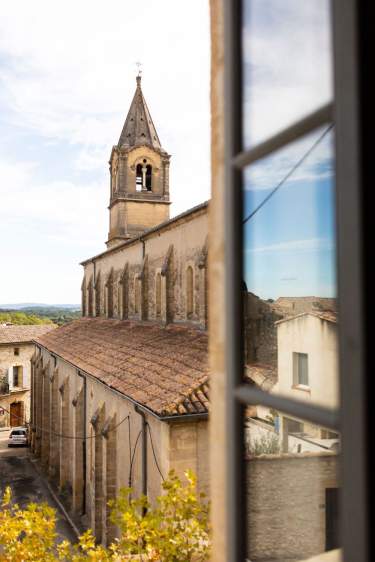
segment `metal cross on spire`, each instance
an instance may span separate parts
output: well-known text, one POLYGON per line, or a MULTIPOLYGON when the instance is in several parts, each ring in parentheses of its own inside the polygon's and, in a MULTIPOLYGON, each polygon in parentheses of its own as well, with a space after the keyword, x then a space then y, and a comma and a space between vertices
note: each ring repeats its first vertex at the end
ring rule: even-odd
POLYGON ((142 71, 142 63, 140 62, 136 62, 136 65, 138 69, 138 75, 136 76, 141 77, 142 71))

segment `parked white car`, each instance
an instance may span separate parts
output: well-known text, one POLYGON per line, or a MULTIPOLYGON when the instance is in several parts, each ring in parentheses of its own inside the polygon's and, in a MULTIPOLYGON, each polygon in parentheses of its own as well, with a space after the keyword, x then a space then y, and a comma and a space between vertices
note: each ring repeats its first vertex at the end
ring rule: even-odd
POLYGON ((21 446, 27 446, 28 444, 28 433, 27 428, 23 427, 16 427, 11 430, 11 431, 9 435, 8 443, 8 447, 23 445, 21 446))

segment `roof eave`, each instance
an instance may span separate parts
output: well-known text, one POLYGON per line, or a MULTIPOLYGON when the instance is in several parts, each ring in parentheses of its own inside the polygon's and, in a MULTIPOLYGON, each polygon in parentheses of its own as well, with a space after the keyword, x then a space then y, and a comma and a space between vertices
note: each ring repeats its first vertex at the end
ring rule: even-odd
POLYGON ((146 413, 154 417, 160 421, 169 422, 175 421, 175 422, 196 420, 208 418, 208 412, 191 413, 170 415, 163 415, 154 411, 143 404, 135 400, 128 395, 119 391, 116 389, 108 385, 93 375, 78 367, 73 363, 47 347, 40 342, 34 339, 33 343, 38 346, 43 348, 49 353, 67 363, 73 367, 79 372, 105 387, 116 394, 126 399, 141 409, 146 413))

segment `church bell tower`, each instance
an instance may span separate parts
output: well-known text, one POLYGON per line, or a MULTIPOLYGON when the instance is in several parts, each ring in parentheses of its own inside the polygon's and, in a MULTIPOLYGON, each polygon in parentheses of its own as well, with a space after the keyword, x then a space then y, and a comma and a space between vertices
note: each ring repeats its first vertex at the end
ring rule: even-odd
POLYGON ((136 78, 136 90, 117 145, 112 148, 110 160, 110 223, 107 247, 111 248, 123 241, 133 238, 141 234, 147 229, 151 228, 169 219, 169 170, 170 156, 162 147, 143 94, 141 86, 141 75, 136 78))

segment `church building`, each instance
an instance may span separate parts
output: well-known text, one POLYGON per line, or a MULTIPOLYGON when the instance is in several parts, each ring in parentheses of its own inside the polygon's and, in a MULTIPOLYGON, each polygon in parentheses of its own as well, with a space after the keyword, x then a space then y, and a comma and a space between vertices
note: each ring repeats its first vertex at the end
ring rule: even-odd
POLYGON ((142 91, 141 80, 139 75, 136 80, 136 91, 118 141, 110 154, 109 227, 107 250, 83 261, 82 302, 82 318, 36 338, 37 349, 32 362, 32 391, 31 395, 32 447, 46 473, 59 490, 70 512, 93 529, 98 541, 108 544, 117 533, 109 520, 108 501, 116 496, 121 487, 132 486, 136 494, 146 493, 152 501, 160 493, 162 482, 171 468, 181 475, 188 468, 197 473, 199 490, 208 491, 208 373, 207 300, 208 205, 204 203, 170 219, 169 165, 171 157, 162 146, 142 91))

